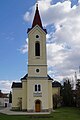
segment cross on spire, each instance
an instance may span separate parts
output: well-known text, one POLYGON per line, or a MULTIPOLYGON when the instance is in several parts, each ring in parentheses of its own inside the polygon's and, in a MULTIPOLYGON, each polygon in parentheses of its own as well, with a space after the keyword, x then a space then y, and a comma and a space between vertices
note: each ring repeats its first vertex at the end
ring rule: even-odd
POLYGON ((36 8, 38 8, 38 0, 36 0, 36 8))
POLYGON ((46 29, 43 29, 42 22, 40 16, 38 8, 38 0, 36 0, 36 9, 33 21, 32 26, 30 29, 29 27, 27 33, 33 28, 37 25, 42 29, 44 30, 45 33, 47 33, 46 29))
POLYGON ((36 0, 36 3, 38 3, 38 0, 36 0))

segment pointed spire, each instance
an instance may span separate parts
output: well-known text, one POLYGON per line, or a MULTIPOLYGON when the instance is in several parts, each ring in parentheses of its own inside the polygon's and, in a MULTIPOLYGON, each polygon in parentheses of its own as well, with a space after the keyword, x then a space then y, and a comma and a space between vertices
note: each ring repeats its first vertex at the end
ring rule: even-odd
POLYGON ((43 29, 42 23, 39 12, 38 7, 38 0, 37 0, 36 4, 36 8, 35 15, 33 20, 32 27, 30 29, 29 27, 27 33, 37 25, 41 28, 42 28, 45 33, 47 33, 46 29, 43 29))
POLYGON ((32 27, 32 28, 37 25, 39 25, 42 29, 42 24, 39 12, 38 7, 38 3, 36 3, 36 10, 33 22, 32 27))

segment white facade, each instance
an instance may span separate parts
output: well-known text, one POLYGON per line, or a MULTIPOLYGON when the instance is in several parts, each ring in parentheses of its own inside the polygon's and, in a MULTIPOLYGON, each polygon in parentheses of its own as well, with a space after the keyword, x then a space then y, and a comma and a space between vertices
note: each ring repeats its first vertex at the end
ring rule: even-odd
POLYGON ((9 105, 9 98, 0 98, 0 107, 8 107, 9 105))

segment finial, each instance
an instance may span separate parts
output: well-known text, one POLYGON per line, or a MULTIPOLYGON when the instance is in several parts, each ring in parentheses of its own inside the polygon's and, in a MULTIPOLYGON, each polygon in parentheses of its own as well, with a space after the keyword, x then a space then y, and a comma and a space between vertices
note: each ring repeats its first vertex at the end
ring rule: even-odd
POLYGON ((36 3, 38 3, 38 0, 36 0, 36 3))
POLYGON ((38 8, 38 0, 36 0, 36 8, 38 8))

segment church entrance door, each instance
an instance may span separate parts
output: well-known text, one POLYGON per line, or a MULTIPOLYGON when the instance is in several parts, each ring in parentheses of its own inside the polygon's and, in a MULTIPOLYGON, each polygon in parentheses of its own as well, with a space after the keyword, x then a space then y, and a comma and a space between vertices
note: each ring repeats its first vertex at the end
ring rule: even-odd
POLYGON ((35 112, 40 112, 41 110, 41 101, 39 100, 38 99, 35 103, 35 112))

